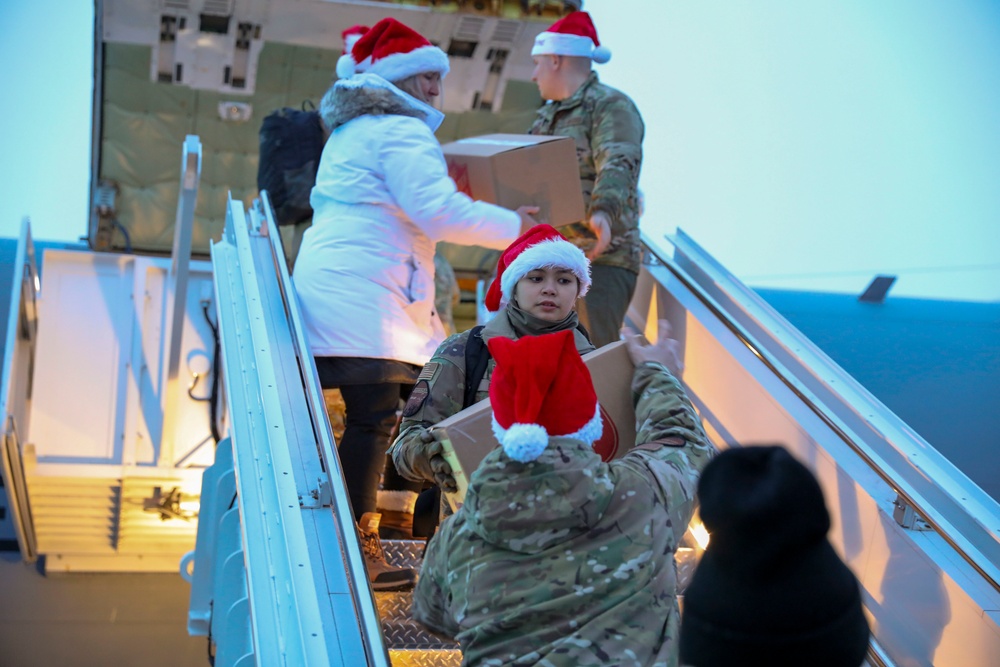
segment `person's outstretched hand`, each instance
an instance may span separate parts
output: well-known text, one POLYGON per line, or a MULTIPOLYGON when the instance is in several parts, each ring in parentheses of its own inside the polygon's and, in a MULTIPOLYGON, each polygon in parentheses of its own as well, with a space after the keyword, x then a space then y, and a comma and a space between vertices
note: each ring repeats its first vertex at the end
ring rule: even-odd
POLYGON ((539 213, 540 208, 536 206, 520 206, 516 211, 520 218, 521 222, 521 226, 519 235, 524 234, 525 232, 541 222, 533 217, 535 215, 539 213))
POLYGON ((680 378, 684 368, 681 353, 680 343, 672 337, 672 326, 668 320, 659 320, 658 341, 653 345, 644 345, 641 335, 631 332, 625 332, 626 347, 633 364, 637 366, 646 362, 653 362, 663 364, 675 377, 680 378))

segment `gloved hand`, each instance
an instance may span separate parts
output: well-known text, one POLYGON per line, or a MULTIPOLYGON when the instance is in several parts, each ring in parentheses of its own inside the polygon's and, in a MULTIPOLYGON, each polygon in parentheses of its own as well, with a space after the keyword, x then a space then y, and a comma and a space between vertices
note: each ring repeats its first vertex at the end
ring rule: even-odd
POLYGON ((418 473, 426 479, 432 480, 445 492, 457 492, 457 484, 451 467, 443 456, 443 448, 433 429, 426 429, 420 435, 420 443, 419 450, 414 457, 413 466, 418 473))
POLYGON ((655 345, 644 345, 641 336, 637 334, 626 332, 625 337, 627 351, 634 364, 637 366, 645 362, 659 363, 665 366, 675 377, 680 378, 684 368, 680 342, 672 338, 672 326, 668 320, 658 320, 658 339, 655 345))

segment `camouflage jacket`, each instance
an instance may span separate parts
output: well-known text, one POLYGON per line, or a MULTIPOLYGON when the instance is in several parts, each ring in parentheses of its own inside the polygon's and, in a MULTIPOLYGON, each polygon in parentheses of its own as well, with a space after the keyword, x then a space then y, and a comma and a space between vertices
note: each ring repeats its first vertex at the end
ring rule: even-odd
POLYGON ((581 441, 554 437, 537 461, 526 464, 514 462, 499 448, 490 453, 471 477, 465 504, 443 523, 428 545, 413 601, 413 617, 435 631, 458 639, 468 665, 627 666, 677 666, 678 612, 674 555, 692 514, 698 477, 714 452, 681 385, 663 366, 647 363, 636 368, 632 386, 638 426, 636 447, 623 457, 606 464, 581 441))
MULTIPOLYGON (((595 211, 604 211, 611 220, 612 243, 594 263, 622 267, 638 273, 640 264, 640 252, 638 182, 642 159, 643 121, 632 100, 620 91, 600 83, 596 72, 592 72, 586 82, 570 98, 557 102, 550 102, 541 107, 530 130, 530 134, 569 136, 575 141, 583 195, 588 216, 595 211)), ((579 244, 595 238, 586 226, 578 224, 560 228, 565 235, 579 244)))
MULTIPOLYGON (((398 437, 390 448, 389 453, 397 470, 403 477, 416 481, 427 481, 417 471, 414 458, 420 455, 420 437, 424 431, 463 409, 465 390, 465 352, 470 332, 468 330, 450 337, 443 342, 423 369, 404 409, 398 437)), ((485 340, 495 336, 518 338, 505 313, 501 312, 481 331, 485 340)), ((491 357, 475 397, 475 403, 488 398, 489 384, 495 364, 491 357)), ((577 348, 581 355, 593 350, 593 345, 581 335, 577 333, 577 348)))

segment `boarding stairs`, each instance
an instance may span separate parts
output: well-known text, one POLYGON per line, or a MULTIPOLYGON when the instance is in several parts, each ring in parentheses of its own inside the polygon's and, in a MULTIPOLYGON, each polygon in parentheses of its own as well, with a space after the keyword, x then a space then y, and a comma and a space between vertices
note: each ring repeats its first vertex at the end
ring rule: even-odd
MULTIPOLYGON (((165 361, 203 350, 212 333, 187 329, 178 339, 157 335, 159 305, 179 267, 160 258, 48 251, 45 299, 38 299, 40 282, 27 229, 19 250, 4 364, 2 474, 21 553, 28 562, 44 555, 47 571, 154 570, 180 567, 191 583, 188 630, 209 638, 217 665, 447 665, 461 662, 455 645, 427 632, 408 617, 409 594, 371 592, 335 452, 336 447, 266 197, 246 212, 240 202, 229 201, 226 234, 212 249, 212 262, 192 261, 187 322, 201 323, 204 302, 217 304, 229 429, 201 475, 206 446, 190 449, 146 446, 166 396, 133 384, 131 369, 167 367, 165 361), (57 409, 65 406, 60 379, 100 361, 92 341, 89 355, 70 351, 74 366, 49 352, 65 348, 45 337, 63 331, 91 336, 114 335, 116 376, 91 373, 77 403, 111 397, 112 412, 84 411, 75 442, 88 442, 86 424, 115 429, 113 438, 95 438, 93 452, 76 444, 71 457, 59 449, 57 409), (87 328, 72 325, 53 304, 65 283, 68 303, 104 303, 107 314, 85 309, 87 328), (178 488, 181 499, 202 496, 196 524, 165 501, 178 488), (145 294, 147 310, 133 309, 128 294, 145 294), (99 443, 120 441, 101 458, 99 443), (123 415, 109 422, 101 414, 123 415)), ((646 256, 627 322, 653 338, 657 318, 670 318, 683 345, 687 387, 712 441, 719 447, 780 441, 818 475, 834 520, 830 539, 858 576, 874 634, 868 664, 961 666, 1000 664, 1000 595, 998 591, 998 505, 681 231, 666 239, 644 237, 646 256)), ((199 442, 203 408, 182 403, 175 442, 199 442)), ((420 543, 386 541, 387 556, 398 564, 418 563, 420 543)), ((193 393, 180 382, 180 395, 193 393)))
MULTIPOLYGON (((669 318, 684 349, 685 383, 711 439, 719 448, 779 441, 816 472, 834 520, 830 540, 859 577, 873 633, 869 665, 995 665, 1000 647, 1000 507, 682 231, 667 239, 643 238, 646 258, 626 323, 653 338, 657 319, 669 318)), ((266 194, 246 212, 240 202, 230 200, 225 234, 211 249, 231 428, 204 480, 196 549, 184 565, 193 582, 188 631, 210 636, 216 648, 216 665, 449 665, 461 662, 455 646, 423 630, 408 618, 409 594, 371 592, 322 395, 266 194)), ((386 542, 390 561, 417 563, 421 543, 386 542)))

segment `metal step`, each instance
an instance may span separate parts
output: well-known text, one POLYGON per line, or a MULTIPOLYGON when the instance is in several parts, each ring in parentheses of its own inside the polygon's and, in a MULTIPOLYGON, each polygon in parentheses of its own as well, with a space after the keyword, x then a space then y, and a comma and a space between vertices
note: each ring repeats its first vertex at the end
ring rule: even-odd
POLYGON ((431 650, 421 649, 417 650, 401 649, 390 649, 389 653, 392 667, 460 667, 462 660, 462 653, 458 650, 431 650))
MULTIPOLYGON (((434 634, 411 618, 412 591, 398 592, 376 592, 375 596, 385 638, 393 667, 459 667, 463 657, 457 643, 434 634)), ((382 540, 387 562, 393 565, 421 569, 424 542, 413 540, 382 540)))

